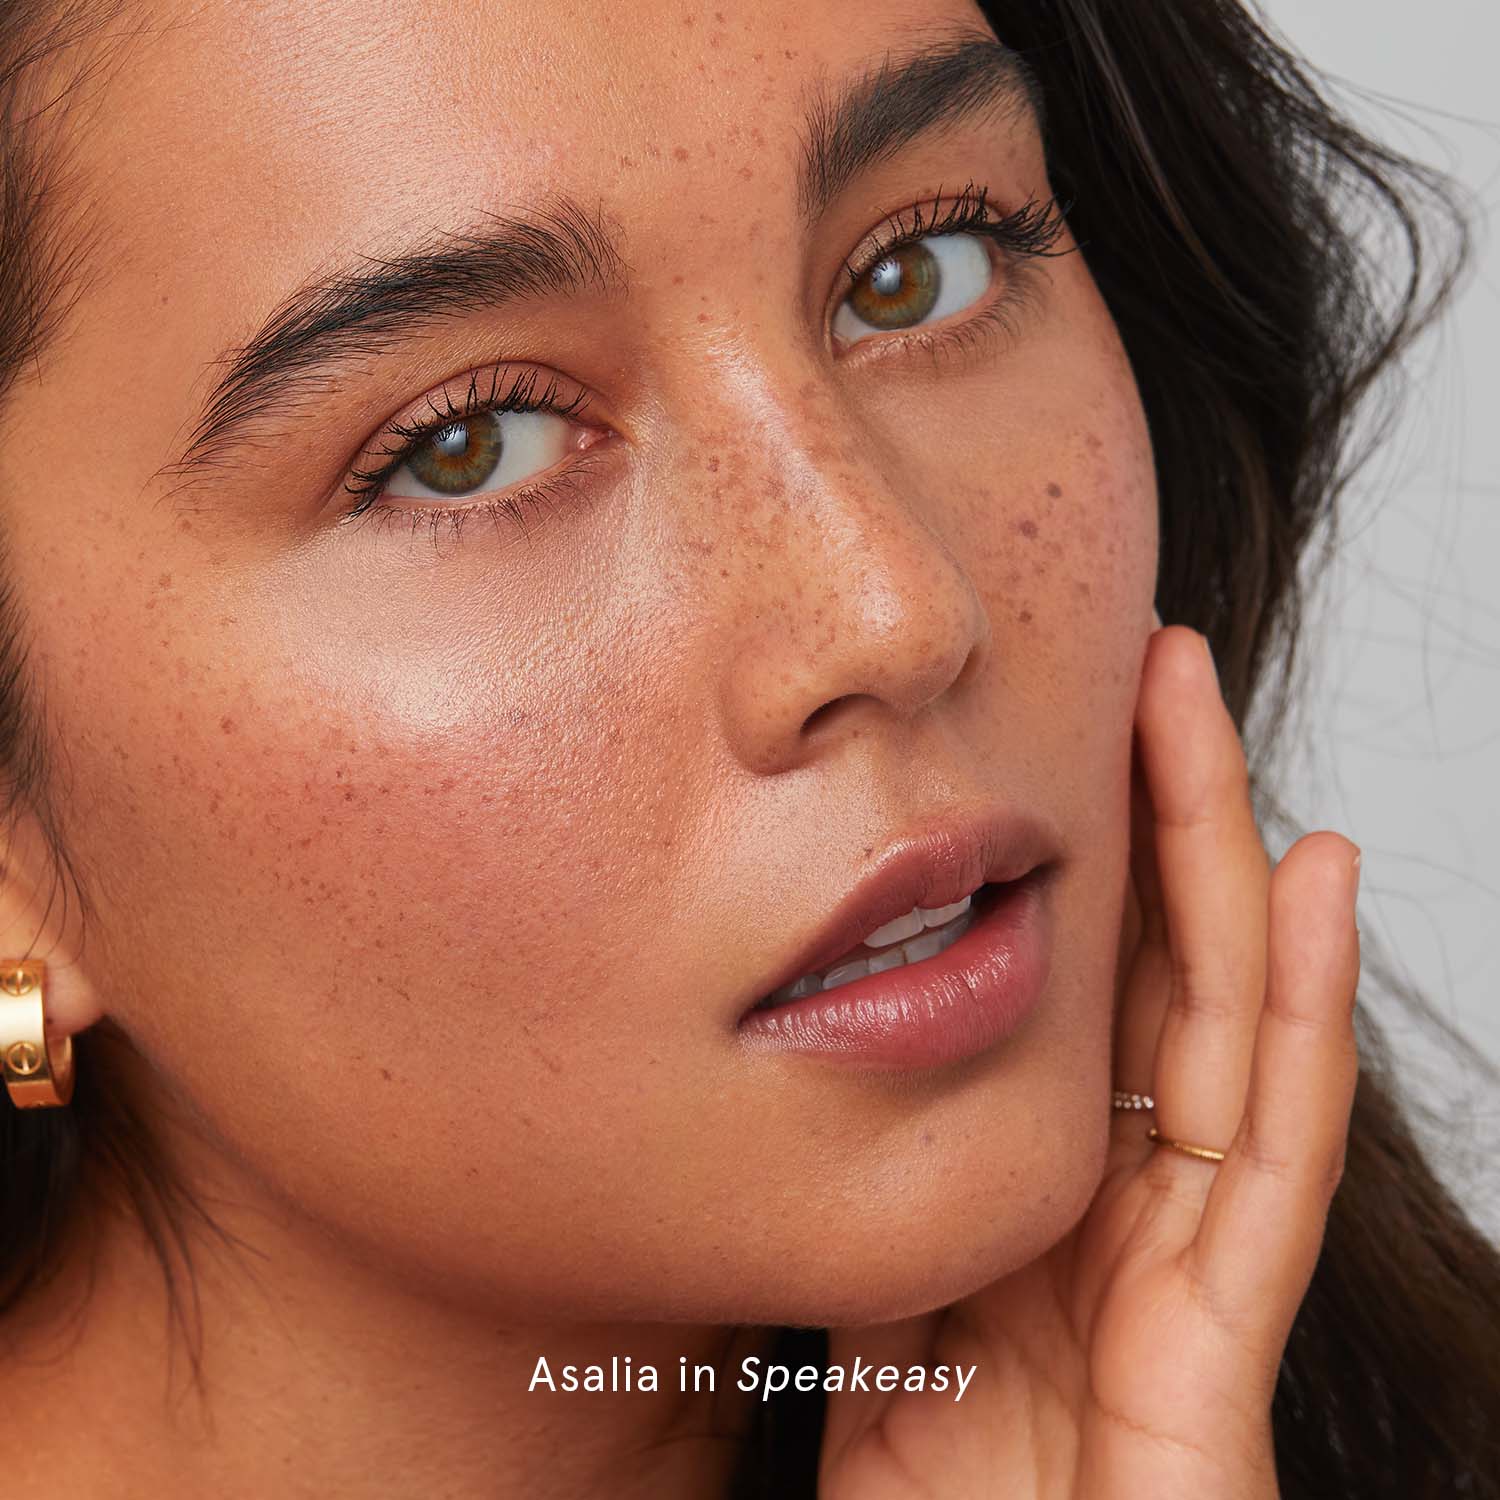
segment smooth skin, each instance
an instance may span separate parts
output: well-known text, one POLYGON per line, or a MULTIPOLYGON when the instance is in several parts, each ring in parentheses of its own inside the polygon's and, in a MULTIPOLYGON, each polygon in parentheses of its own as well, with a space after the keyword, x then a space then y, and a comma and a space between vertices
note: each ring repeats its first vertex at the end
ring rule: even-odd
POLYGON ((831 1394, 819 1493, 826 1500, 913 1500, 934 1496, 1033 1500, 1134 1500, 1138 1496, 1263 1500, 1278 1496, 1270 1408, 1283 1349, 1321 1248, 1329 1203, 1340 1178, 1359 1065, 1353 1022, 1360 954, 1355 919, 1359 849, 1330 830, 1303 835, 1272 868, 1252 816, 1246 762, 1201 634, 1174 625, 1154 632, 1148 649, 1136 722, 1141 775, 1134 800, 1131 915, 1121 956, 1129 966, 1116 1026, 1119 1087, 1153 1096, 1155 1113, 1117 1112, 1102 1188, 1078 1227, 1036 1262, 933 1315, 833 1336, 833 1361, 979 1363, 963 1406, 935 1393, 831 1394), (1170 1138, 1227 1151, 1219 1164, 1151 1143, 1146 1121, 1170 1138))
MULTIPOLYGON (((126 1082, 172 1164, 237 1243, 228 1249, 188 1219, 196 1282, 180 1281, 204 1381, 197 1400, 151 1252, 125 1213, 83 1222, 59 1280, 4 1327, 0 1413, 35 1440, 5 1470, 6 1495, 465 1500, 489 1495, 704 1497, 720 1493, 749 1407, 731 1377, 767 1324, 801 1323, 919 1347, 957 1302, 996 1344, 961 1406, 834 1404, 825 1488, 865 1499, 908 1451, 943 1498, 1118 1483, 1139 1450, 1193 1482, 1214 1462, 1248 1485, 1264 1474, 1265 1373, 1297 1288, 1296 1253, 1222 1274, 1260 1309, 1268 1273, 1280 1289, 1274 1318, 1219 1296, 1211 1322, 1177 1288, 1213 1169, 1142 1145, 1143 1117, 1112 1118, 1110 1087, 1155 1088, 1165 1129, 1227 1145, 1245 1093, 1266 923, 1242 812, 1223 884, 1176 834, 1166 910, 1226 1019, 1171 1021, 1160 1072, 1139 1040, 1168 996, 1159 940, 1130 963, 1133 729, 1142 690, 1157 719, 1190 718, 1172 629, 1153 637, 1158 505, 1150 435, 1119 334, 1080 254, 996 273, 933 326, 833 341, 851 257, 972 181, 1000 214, 1052 197, 1040 133, 1024 109, 990 109, 879 158, 805 222, 794 186, 811 102, 914 50, 987 29, 968 0, 779 0, 719 10, 567 1, 541 6, 173 0, 134 12, 75 64, 88 84, 55 114, 78 296, 9 394, 0 450, 6 581, 23 620, 52 808, 90 907, 56 881, 34 821, 19 821, 0 886, 0 954, 45 958, 52 1024, 79 1038, 106 1015, 140 1052, 126 1082), (1005 1045, 945 1070, 880 1075, 744 1047, 737 1020, 892 843, 954 816, 1021 806, 1052 830, 1056 947, 1042 1003, 1005 1045), (225 357, 308 281, 565 191, 617 239, 629 280, 451 317, 310 375, 187 489, 172 471, 225 357), (521 529, 480 517, 434 544, 420 514, 349 528, 345 478, 437 394, 528 368, 588 394, 566 492, 521 529), (538 1356, 563 1364, 721 1362, 719 1394, 533 1392, 538 1356), (1070 1314, 1008 1351, 1042 1283, 1070 1314), (1087 1403, 1197 1447, 1133 1447, 1087 1403), (1195 1350, 1202 1379, 1185 1407, 1178 1372, 1195 1350), (1060 1396, 1029 1401, 1036 1370, 1056 1375, 1060 1396), (1143 1017, 1114 1045, 1120 998, 1143 1017)), ((1162 735, 1153 776, 1169 824, 1200 806, 1192 750, 1230 752, 1218 733, 1162 735)), ((1257 1160, 1328 1140, 1288 1067, 1264 1085, 1288 1090, 1257 1160)), ((1297 922, 1310 917, 1324 834, 1285 862, 1297 922)), ((1297 1222, 1307 1256, 1317 1195, 1297 1222)))

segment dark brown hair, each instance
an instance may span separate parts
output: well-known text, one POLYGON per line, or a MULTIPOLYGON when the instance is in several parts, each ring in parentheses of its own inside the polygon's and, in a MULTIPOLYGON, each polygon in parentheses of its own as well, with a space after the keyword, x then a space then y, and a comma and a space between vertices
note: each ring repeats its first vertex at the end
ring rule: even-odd
MULTIPOLYGON (((1298 832, 1267 787, 1267 768, 1294 693, 1307 552, 1319 541, 1324 562, 1334 546, 1337 497, 1366 453, 1350 451, 1351 421, 1446 297, 1464 259, 1465 225, 1452 190, 1438 176, 1362 136, 1329 104, 1311 75, 1234 0, 1011 0, 982 5, 998 36, 1024 56, 1047 108, 1046 142, 1053 182, 1130 354, 1150 424, 1159 477, 1161 542, 1157 603, 1163 618, 1202 629, 1213 643, 1226 697, 1247 741, 1263 827, 1298 832), (1386 224, 1406 251, 1409 276, 1388 294, 1359 230, 1386 224)), ((1332 1202, 1323 1253, 1287 1346, 1271 1413, 1284 1500, 1460 1497, 1500 1500, 1500 1256, 1435 1177, 1416 1136, 1417 1102, 1403 1098, 1367 999, 1376 988, 1413 1010, 1490 1082, 1495 1070, 1396 978, 1366 929, 1359 1023, 1362 1060, 1344 1175, 1332 1202)), ((130 1039, 107 1020, 78 1038, 79 1078, 71 1108, 22 1112, 0 1105, 0 1320, 57 1267, 89 1208, 107 1198, 137 1215, 160 1255, 171 1310, 185 1329, 179 1280, 194 1225, 216 1226, 166 1170, 145 1108, 126 1089, 130 1039)), ((63 129, 55 118, 101 65, 100 33, 127 9, 121 0, 0 0, 0 420, 8 390, 67 322, 96 248, 69 195, 63 129)), ((59 769, 43 753, 43 700, 26 655, 26 616, 2 566, 9 544, 0 496, 0 796, 11 818, 28 811, 51 840, 60 886, 88 908, 86 890, 55 832, 59 769)), ((736 1485, 742 1497, 814 1495, 822 1401, 794 1394, 760 1407, 736 1485)), ((781 1329, 778 1357, 800 1364, 827 1357, 821 1329, 781 1329)))

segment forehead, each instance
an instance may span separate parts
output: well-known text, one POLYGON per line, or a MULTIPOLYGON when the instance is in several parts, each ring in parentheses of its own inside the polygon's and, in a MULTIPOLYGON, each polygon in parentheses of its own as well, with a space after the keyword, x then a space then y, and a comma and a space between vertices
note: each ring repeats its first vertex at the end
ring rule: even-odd
POLYGON ((545 188, 596 199, 624 222, 652 199, 653 173, 745 192, 756 175, 726 181, 714 165, 733 154, 737 172, 785 173, 811 99, 883 58, 987 26, 969 1, 769 0, 722 10, 630 0, 565 0, 560 4, 433 3, 429 0, 222 0, 189 7, 142 34, 123 69, 111 104, 105 191, 150 258, 256 243, 258 270, 295 257, 299 248, 368 244, 392 224, 467 220, 476 208, 533 198, 545 188))

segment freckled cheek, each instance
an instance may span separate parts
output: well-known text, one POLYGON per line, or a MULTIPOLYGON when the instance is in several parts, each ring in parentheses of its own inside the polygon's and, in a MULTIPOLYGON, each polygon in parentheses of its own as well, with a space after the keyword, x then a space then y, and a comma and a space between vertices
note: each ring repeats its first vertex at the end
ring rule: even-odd
POLYGON ((1028 648, 1074 656, 1085 642, 1116 646, 1124 656, 1134 649, 1129 632, 1120 632, 1121 621, 1133 620, 1152 597, 1156 565, 1156 503, 1149 455, 1137 445, 1107 445, 1088 428, 999 483, 972 487, 960 524, 966 568, 985 601, 996 629, 1029 642, 1028 648))
MULTIPOLYGON (((272 988, 270 978, 293 964, 298 982, 269 1007, 221 1012, 224 1027, 257 1030, 288 1023, 311 1031, 346 1028, 356 1007, 360 1037, 373 1039, 419 1004, 427 1020, 449 1019, 457 1042, 479 1006, 504 1007, 522 1015, 550 1013, 566 1029, 570 997, 591 997, 570 1012, 580 1028, 600 1012, 592 1002, 630 982, 620 954, 631 954, 680 853, 682 808, 702 800, 685 795, 687 747, 700 739, 681 730, 647 684, 624 691, 614 671, 561 663, 545 682, 532 672, 522 694, 486 679, 429 683, 447 713, 442 734, 403 732, 390 704, 348 690, 382 678, 345 657, 342 690, 321 694, 241 680, 221 699, 199 694, 186 721, 167 723, 129 698, 117 698, 99 732, 120 751, 88 757, 101 780, 86 802, 102 811, 74 834, 89 863, 132 872, 119 887, 118 931, 168 956, 160 980, 178 994, 272 988), (467 716, 451 712, 462 693, 471 695, 467 716)), ((408 681, 402 689, 409 723, 432 722, 408 681)), ((252 641, 214 643, 243 662, 265 659, 252 641)))

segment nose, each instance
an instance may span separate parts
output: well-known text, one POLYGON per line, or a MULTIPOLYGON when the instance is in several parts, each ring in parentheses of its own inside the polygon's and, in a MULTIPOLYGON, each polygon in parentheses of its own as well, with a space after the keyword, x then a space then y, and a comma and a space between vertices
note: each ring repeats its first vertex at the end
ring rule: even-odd
POLYGON ((778 413, 779 440, 757 471, 760 502, 747 508, 737 534, 752 544, 739 550, 731 639, 717 668, 725 736, 740 763, 763 774, 793 768, 879 721, 909 727, 963 677, 976 673, 990 643, 990 619, 968 571, 943 538, 941 495, 921 494, 907 466, 848 413, 822 403, 795 422, 778 413))

